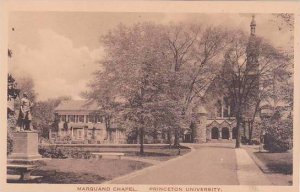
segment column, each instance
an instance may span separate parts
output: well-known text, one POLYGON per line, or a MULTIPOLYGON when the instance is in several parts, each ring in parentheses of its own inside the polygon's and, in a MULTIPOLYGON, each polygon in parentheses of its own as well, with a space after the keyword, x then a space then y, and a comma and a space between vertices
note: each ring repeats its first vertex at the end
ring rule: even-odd
POLYGON ((222 139, 222 130, 219 130, 219 139, 222 139))
POLYGON ((229 140, 232 140, 232 130, 230 130, 229 133, 229 140))
POLYGON ((73 128, 71 128, 71 137, 73 141, 73 128))

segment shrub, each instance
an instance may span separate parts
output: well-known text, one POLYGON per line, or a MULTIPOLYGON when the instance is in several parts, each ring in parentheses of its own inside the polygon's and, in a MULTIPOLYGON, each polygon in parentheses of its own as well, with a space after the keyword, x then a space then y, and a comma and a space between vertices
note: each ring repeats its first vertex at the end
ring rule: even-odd
POLYGON ((252 139, 251 142, 253 145, 259 145, 260 144, 260 140, 258 139, 252 139))
POLYGON ((270 120, 266 128, 265 143, 264 148, 269 151, 272 152, 284 152, 292 148, 292 139, 293 129, 292 120, 293 119, 289 118, 284 120, 280 120, 280 119, 276 121, 273 119, 270 120))
POLYGON ((11 154, 11 153, 13 150, 13 137, 10 131, 8 131, 7 134, 7 155, 11 154))
POLYGON ((66 157, 60 149, 49 147, 51 148, 45 148, 39 147, 39 152, 43 157, 48 158, 54 158, 65 159, 66 157))
POLYGON ((87 159, 91 158, 91 152, 87 151, 83 151, 79 148, 75 147, 76 148, 58 147, 41 147, 39 148, 39 152, 43 157, 50 158, 56 158, 63 159, 67 158, 82 159, 82 158, 87 159))

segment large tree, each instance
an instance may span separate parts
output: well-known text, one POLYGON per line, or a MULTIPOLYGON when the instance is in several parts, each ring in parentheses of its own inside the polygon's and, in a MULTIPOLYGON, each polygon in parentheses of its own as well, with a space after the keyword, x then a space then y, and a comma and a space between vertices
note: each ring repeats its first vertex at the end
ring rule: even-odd
POLYGON ((49 137, 49 130, 54 128, 57 127, 56 123, 57 120, 54 113, 54 110, 61 102, 62 101, 71 99, 71 97, 65 96, 61 96, 61 97, 45 100, 47 101, 40 101, 36 102, 32 111, 32 114, 34 118, 32 123, 34 128, 38 131, 40 137, 47 138, 49 137))
MULTIPOLYGON (((105 57, 102 61, 102 68, 95 73, 95 79, 89 86, 93 89, 86 95, 90 98, 98 101, 101 106, 112 115, 116 122, 121 121, 124 127, 130 130, 138 128, 140 139, 140 153, 143 154, 144 150, 143 146, 145 130, 157 129, 156 124, 163 126, 171 122, 176 122, 177 106, 170 98, 168 93, 170 85, 170 80, 168 76, 170 68, 168 63, 167 50, 163 41, 162 29, 161 26, 147 23, 137 24, 131 27, 120 26, 102 38, 102 42, 105 48, 105 57)), ((121 123, 116 123, 119 127, 121 123)))
POLYGON ((230 45, 224 55, 224 63, 222 72, 219 79, 223 82, 222 84, 227 92, 233 100, 234 106, 234 112, 236 120, 237 133, 236 146, 238 149, 240 146, 240 131, 244 118, 251 118, 257 112, 257 108, 260 104, 260 102, 263 97, 262 93, 266 90, 272 80, 274 72, 279 69, 285 69, 289 62, 287 57, 263 39, 251 34, 250 38, 245 34, 239 31, 235 31, 233 36, 230 45))
MULTIPOLYGON (((198 105, 201 105, 202 96, 215 77, 218 72, 218 68, 220 61, 221 55, 228 43, 227 32, 223 29, 219 27, 205 27, 197 25, 187 25, 182 24, 178 25, 169 25, 166 36, 171 62, 171 67, 174 92, 177 97, 176 100, 180 107, 181 117, 181 126, 190 127, 193 108, 198 105)), ((175 140, 174 145, 179 145, 179 132, 180 127, 175 127, 175 140)))

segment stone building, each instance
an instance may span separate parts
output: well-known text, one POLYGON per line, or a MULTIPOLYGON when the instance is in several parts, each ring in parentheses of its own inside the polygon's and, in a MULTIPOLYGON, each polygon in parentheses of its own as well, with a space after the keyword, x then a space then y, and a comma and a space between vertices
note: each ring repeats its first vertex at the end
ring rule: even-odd
POLYGON ((57 130, 51 130, 49 136, 50 140, 55 142, 72 143, 95 143, 100 144, 107 143, 105 144, 125 143, 126 141, 125 135, 123 130, 119 128, 112 122, 108 122, 107 117, 105 113, 100 112, 98 105, 94 102, 90 103, 85 100, 70 100, 66 101, 63 101, 59 106, 55 108, 55 114, 57 121, 57 130), (110 124, 108 127, 108 123, 110 124))
MULTIPOLYGON (((185 130, 183 137, 183 142, 191 142, 200 143, 212 141, 217 140, 229 140, 236 139, 237 135, 236 121, 233 113, 234 105, 231 98, 222 91, 224 90, 215 90, 221 87, 219 83, 224 83, 216 78, 211 84, 205 94, 204 99, 202 106, 199 106, 197 111, 195 111, 194 124, 189 128, 185 130), (212 109, 208 111, 204 108, 212 109)), ((257 40, 255 35, 256 25, 254 15, 250 24, 250 36, 248 42, 248 46, 246 51, 247 59, 246 68, 247 74, 249 79, 253 79, 254 84, 252 92, 253 95, 258 94, 259 84, 259 79, 257 76, 257 70, 259 70, 258 56, 256 44, 257 40)), ((257 135, 258 126, 253 122, 259 122, 260 118, 255 116, 255 121, 253 121, 252 116, 253 109, 248 108, 248 111, 251 116, 247 116, 247 113, 243 120, 240 132, 242 140, 253 139, 259 140, 259 132, 257 135), (252 131, 249 129, 256 129, 252 131)))

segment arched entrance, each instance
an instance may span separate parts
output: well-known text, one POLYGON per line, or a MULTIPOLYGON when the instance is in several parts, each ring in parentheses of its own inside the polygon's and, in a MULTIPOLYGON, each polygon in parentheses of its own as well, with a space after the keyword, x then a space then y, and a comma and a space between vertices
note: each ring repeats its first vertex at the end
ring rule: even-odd
POLYGON ((219 131, 217 127, 213 127, 215 128, 212 128, 211 133, 211 139, 218 139, 219 137, 219 131))
POLYGON ((222 128, 222 139, 229 139, 229 129, 227 127, 223 127, 225 128, 222 128))
POLYGON ((232 139, 236 139, 237 137, 237 128, 235 126, 232 130, 232 139))

